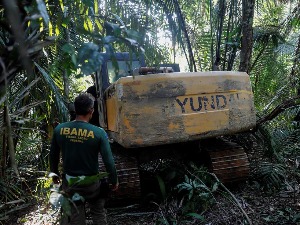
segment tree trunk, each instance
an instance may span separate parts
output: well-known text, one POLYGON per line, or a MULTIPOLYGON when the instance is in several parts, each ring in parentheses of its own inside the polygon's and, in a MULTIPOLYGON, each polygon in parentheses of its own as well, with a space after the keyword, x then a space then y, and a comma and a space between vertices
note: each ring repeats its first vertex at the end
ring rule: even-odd
MULTIPOLYGON (((291 81, 293 85, 293 86, 297 88, 297 93, 298 97, 300 94, 300 90, 299 81, 297 82, 297 77, 298 79, 300 78, 295 76, 297 76, 297 73, 299 77, 300 73, 300 64, 299 66, 300 60, 300 36, 299 34, 298 40, 298 44, 296 49, 295 52, 294 60, 293 65, 290 76, 292 80, 291 81)), ((298 112, 294 119, 296 121, 300 121, 300 112, 298 112)))
POLYGON ((15 152, 13 139, 12 132, 11 124, 9 115, 9 111, 7 106, 4 107, 6 117, 5 117, 7 136, 7 141, 11 163, 11 165, 15 172, 17 176, 19 176, 19 172, 17 168, 16 157, 15 152))
MULTIPOLYGON (((5 174, 5 171, 7 163, 7 152, 6 133, 7 133, 6 130, 3 130, 2 143, 2 148, 1 165, 0 178, 4 178, 5 174)), ((4 110, 3 115, 3 124, 5 124, 6 112, 6 110, 4 110)))
POLYGON ((215 60, 213 66, 213 71, 218 71, 220 70, 221 56, 221 46, 222 40, 223 26, 226 9, 226 0, 220 0, 219 3, 218 21, 216 38, 217 40, 216 49, 216 53, 215 60))
MULTIPOLYGON (((69 99, 70 88, 69 75, 66 69, 65 69, 63 74, 64 90, 64 94, 67 99, 69 99)), ((64 29, 66 37, 67 37, 66 39, 67 43, 70 43, 70 34, 68 30, 69 29, 64 29)))
POLYGON ((251 54, 252 56, 253 36, 253 24, 254 10, 255 0, 242 0, 242 34, 241 45, 240 60, 239 71, 241 71, 249 73, 251 54))
MULTIPOLYGON (((67 70, 65 69, 63 73, 63 78, 64 90, 64 94, 67 100, 68 99, 69 99, 70 88, 69 75, 67 70)), ((64 29, 64 34, 66 37, 66 43, 70 43, 70 33, 68 29, 69 28, 64 28, 63 31, 64 29)), ((66 4, 66 1, 64 1, 64 4, 66 4)), ((66 17, 69 15, 65 15, 66 17)))

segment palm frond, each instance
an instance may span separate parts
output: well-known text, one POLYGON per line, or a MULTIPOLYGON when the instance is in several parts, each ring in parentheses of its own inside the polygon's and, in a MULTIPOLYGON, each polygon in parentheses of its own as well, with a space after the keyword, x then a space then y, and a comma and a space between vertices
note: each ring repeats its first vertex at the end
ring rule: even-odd
POLYGON ((13 105, 14 106, 17 104, 27 95, 26 92, 30 91, 30 90, 33 86, 39 82, 40 78, 38 78, 34 80, 25 88, 15 96, 14 95, 13 100, 14 101, 10 102, 9 107, 10 109, 13 105))
POLYGON ((35 66, 36 66, 43 76, 44 80, 47 82, 53 93, 56 101, 55 100, 55 105, 56 105, 59 112, 59 114, 61 117, 61 121, 66 121, 68 117, 68 110, 66 106, 66 101, 59 91, 52 78, 46 71, 35 62, 35 66))

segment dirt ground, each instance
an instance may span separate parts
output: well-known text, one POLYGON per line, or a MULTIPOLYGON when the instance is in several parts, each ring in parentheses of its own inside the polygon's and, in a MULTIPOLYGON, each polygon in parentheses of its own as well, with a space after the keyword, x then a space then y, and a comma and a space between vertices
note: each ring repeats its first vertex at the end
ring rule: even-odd
MULTIPOLYGON (((180 202, 169 199, 162 203, 154 202, 149 202, 141 204, 139 202, 124 204, 120 206, 107 207, 108 225, 150 225, 154 224, 179 225, 189 225, 193 224, 200 225, 246 225, 250 224, 255 225, 300 225, 300 181, 298 176, 294 183, 284 183, 284 188, 279 191, 271 193, 266 190, 263 191, 257 182, 253 181, 248 181, 229 187, 228 187, 238 204, 227 194, 214 194, 215 204, 205 208, 207 209, 200 216, 194 214, 187 216, 183 214, 183 206, 180 202)), ((20 209, 7 217, 7 219, 0 221, 0 224, 13 225, 44 225, 57 224, 58 212, 51 209, 50 204, 45 201, 33 201, 20 204, 20 209)), ((252 171, 256 168, 261 159, 257 146, 255 146, 256 152, 247 151, 252 171)), ((203 209, 202 204, 198 207, 203 209)), ((91 224, 89 220, 87 224, 91 224)), ((196 212, 197 208, 193 211, 196 212)))
MULTIPOLYGON (((162 224, 179 224, 220 225, 239 225, 248 224, 246 217, 238 206, 231 201, 233 200, 221 195, 216 196, 216 203, 203 214, 205 221, 195 219, 186 221, 175 214, 179 212, 175 205, 170 203, 166 204, 154 204, 149 203, 149 205, 133 204, 125 205, 118 207, 107 208, 108 221, 110 225, 141 225, 162 224), (163 219, 169 217, 168 223, 163 219), (169 222, 173 219, 172 223, 169 222), (169 208, 163 208, 167 206, 169 208)), ((272 195, 268 195, 263 192, 258 191, 253 184, 242 184, 230 189, 253 225, 300 225, 300 201, 299 190, 294 192, 290 190, 282 191, 272 195)), ((3 224, 12 225, 17 225, 21 224, 26 225, 45 225, 56 224, 58 213, 50 209, 50 204, 42 204, 36 203, 21 210, 3 224)), ((87 224, 91 224, 90 220, 87 224)))

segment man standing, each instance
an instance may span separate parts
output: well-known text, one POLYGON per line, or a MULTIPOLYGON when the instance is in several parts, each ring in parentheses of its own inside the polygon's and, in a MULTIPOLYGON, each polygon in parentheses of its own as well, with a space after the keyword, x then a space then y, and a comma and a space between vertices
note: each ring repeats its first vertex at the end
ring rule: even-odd
MULTIPOLYGON (((98 167, 99 169, 98 158, 100 152, 104 164, 108 173, 112 191, 116 191, 118 187, 117 173, 107 136, 105 132, 102 128, 93 125, 89 123, 94 110, 94 97, 87 93, 83 93, 76 97, 74 103, 76 115, 76 120, 60 124, 55 128, 51 144, 50 153, 50 171, 59 175, 58 165, 60 160, 60 152, 62 156, 63 178, 62 186, 66 193, 72 198, 76 196, 80 198, 83 197, 89 204, 91 211, 93 223, 99 225, 107 225, 105 207, 104 209, 105 199, 101 198, 100 187, 100 180, 94 179, 99 174, 98 167), (72 183, 71 181, 83 179, 87 182, 72 183)), ((85 217, 84 204, 76 204, 76 207, 71 204, 71 216, 67 220, 67 224, 77 225, 81 225, 85 224, 85 217)), ((53 183, 59 183, 59 177, 53 177, 53 183)))

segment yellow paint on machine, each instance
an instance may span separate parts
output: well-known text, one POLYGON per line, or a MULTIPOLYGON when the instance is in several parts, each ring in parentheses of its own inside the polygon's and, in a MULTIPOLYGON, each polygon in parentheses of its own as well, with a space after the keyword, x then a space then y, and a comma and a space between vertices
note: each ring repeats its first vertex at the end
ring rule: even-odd
POLYGON ((255 126, 255 114, 251 89, 249 78, 246 73, 217 71, 219 72, 212 72, 153 74, 149 75, 122 78, 115 82, 106 92, 106 98, 108 130, 116 142, 128 148, 146 146, 153 146, 162 144, 175 143, 235 133, 249 129, 255 126))
POLYGON ((117 131, 118 129, 119 120, 119 116, 117 114, 117 109, 119 106, 115 98, 109 98, 108 100, 107 98, 106 105, 107 117, 108 129, 113 131, 117 131))
POLYGON ((188 134, 193 135, 197 135, 200 129, 203 133, 211 131, 226 129, 227 126, 228 128, 229 122, 229 111, 228 109, 226 110, 218 111, 214 112, 210 112, 202 113, 200 117, 199 114, 193 113, 195 114, 188 114, 184 116, 183 117, 185 126, 185 130, 188 134))

